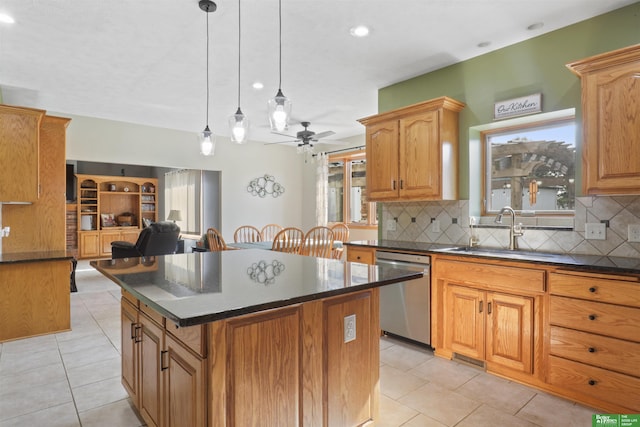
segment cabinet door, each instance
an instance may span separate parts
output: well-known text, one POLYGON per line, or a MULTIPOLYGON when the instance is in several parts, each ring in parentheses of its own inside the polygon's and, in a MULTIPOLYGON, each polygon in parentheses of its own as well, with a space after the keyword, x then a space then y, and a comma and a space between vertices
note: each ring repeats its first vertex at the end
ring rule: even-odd
POLYGON ((488 292, 487 297, 486 317, 487 315, 486 350, 485 360, 492 362, 526 373, 532 373, 533 359, 533 298, 488 292))
POLYGON ((193 427, 204 426, 206 421, 206 410, 207 398, 206 389, 205 360, 193 354, 169 335, 165 335, 166 347, 162 363, 163 375, 163 406, 165 410, 165 418, 164 427, 193 427))
POLYGON ((442 157, 439 139, 439 113, 437 110, 423 113, 399 120, 399 155, 400 175, 399 191, 400 197, 406 199, 436 199, 440 196, 441 162, 442 157))
POLYGON ((120 234, 120 240, 136 244, 140 231, 137 229, 133 230, 123 230, 120 234))
POLYGON ((398 122, 396 119, 368 126, 366 132, 367 168, 366 176, 369 201, 396 199, 398 195, 399 182, 398 181, 398 122))
POLYGON ((82 258, 100 256, 99 236, 99 232, 78 232, 79 237, 78 241, 79 245, 79 257, 82 258))
POLYGON ((121 232, 117 231, 111 232, 104 232, 104 231, 100 233, 100 256, 111 256, 112 251, 111 246, 111 242, 122 240, 122 236, 121 232))
POLYGON ((444 315, 444 347, 454 352, 479 360, 484 360, 484 352, 485 338, 484 325, 485 307, 484 292, 476 289, 449 284, 446 288, 444 315))
POLYGON ((139 344, 140 359, 139 376, 140 383, 139 394, 139 411, 148 426, 156 427, 161 425, 161 417, 163 409, 162 405, 161 368, 160 360, 162 356, 161 352, 164 345, 164 330, 144 314, 140 314, 139 317, 141 329, 139 333, 141 340, 139 344))
POLYGON ((139 337, 138 310, 127 301, 122 298, 121 307, 121 365, 122 383, 129 394, 135 407, 139 408, 138 381, 138 370, 139 362, 138 357, 137 342, 139 337))

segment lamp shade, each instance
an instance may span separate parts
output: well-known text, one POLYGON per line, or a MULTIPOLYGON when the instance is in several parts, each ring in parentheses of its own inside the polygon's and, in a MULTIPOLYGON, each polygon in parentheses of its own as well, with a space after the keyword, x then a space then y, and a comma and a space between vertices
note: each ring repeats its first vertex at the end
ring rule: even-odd
POLYGON ((182 221, 181 215, 181 211, 179 210, 170 210, 170 212, 167 218, 168 220, 173 221, 182 221))

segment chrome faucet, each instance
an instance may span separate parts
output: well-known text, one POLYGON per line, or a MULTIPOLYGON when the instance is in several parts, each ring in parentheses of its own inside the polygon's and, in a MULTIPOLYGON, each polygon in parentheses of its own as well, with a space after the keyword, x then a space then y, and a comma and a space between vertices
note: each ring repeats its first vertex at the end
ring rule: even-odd
POLYGON ((510 236, 509 249, 514 250, 518 248, 517 237, 523 236, 524 232, 521 223, 517 224, 515 222, 515 212, 510 206, 506 206, 501 209, 499 213, 495 219, 495 223, 502 224, 502 218, 505 213, 509 213, 511 217, 510 236))

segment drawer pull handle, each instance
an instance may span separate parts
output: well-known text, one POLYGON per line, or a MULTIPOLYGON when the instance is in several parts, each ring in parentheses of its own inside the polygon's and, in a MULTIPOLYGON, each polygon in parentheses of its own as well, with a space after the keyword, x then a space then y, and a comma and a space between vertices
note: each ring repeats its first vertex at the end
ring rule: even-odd
POLYGON ((596 385, 596 381, 594 380, 590 380, 589 379, 588 384, 592 386, 596 385))
POLYGON ((479 313, 482 313, 483 311, 483 301, 479 301, 479 313))
POLYGON ((596 315, 592 314, 588 316, 589 320, 594 320, 596 319, 596 315))
POLYGON ((167 352, 169 351, 163 350, 160 353, 160 365, 161 371, 168 369, 168 366, 164 366, 164 355, 169 353, 167 352))
POLYGON ((589 347, 588 350, 590 353, 595 353, 596 351, 597 350, 593 347, 589 347))
POLYGON ((590 287, 589 290, 589 292, 594 293, 595 293, 597 289, 594 287, 590 287))

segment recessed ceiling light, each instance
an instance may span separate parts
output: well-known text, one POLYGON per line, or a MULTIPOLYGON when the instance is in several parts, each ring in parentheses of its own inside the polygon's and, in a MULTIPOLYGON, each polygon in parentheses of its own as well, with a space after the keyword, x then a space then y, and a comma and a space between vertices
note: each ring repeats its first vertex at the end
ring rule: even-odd
POLYGON ((254 89, 259 90, 263 89, 264 87, 263 83, 257 81, 253 83, 252 86, 254 89))
POLYGON ((355 37, 366 37, 369 33, 369 28, 363 25, 358 25, 360 26, 352 27, 350 30, 350 34, 355 37))
POLYGON ((481 42, 477 44, 477 47, 482 48, 487 47, 492 43, 488 41, 483 41, 485 42, 481 42))
POLYGON ((0 13, 0 22, 5 23, 11 24, 15 23, 15 21, 12 17, 7 14, 3 13, 0 13))
POLYGON ((532 24, 527 27, 527 30, 536 30, 541 28, 545 25, 541 22, 537 22, 537 23, 532 24))

